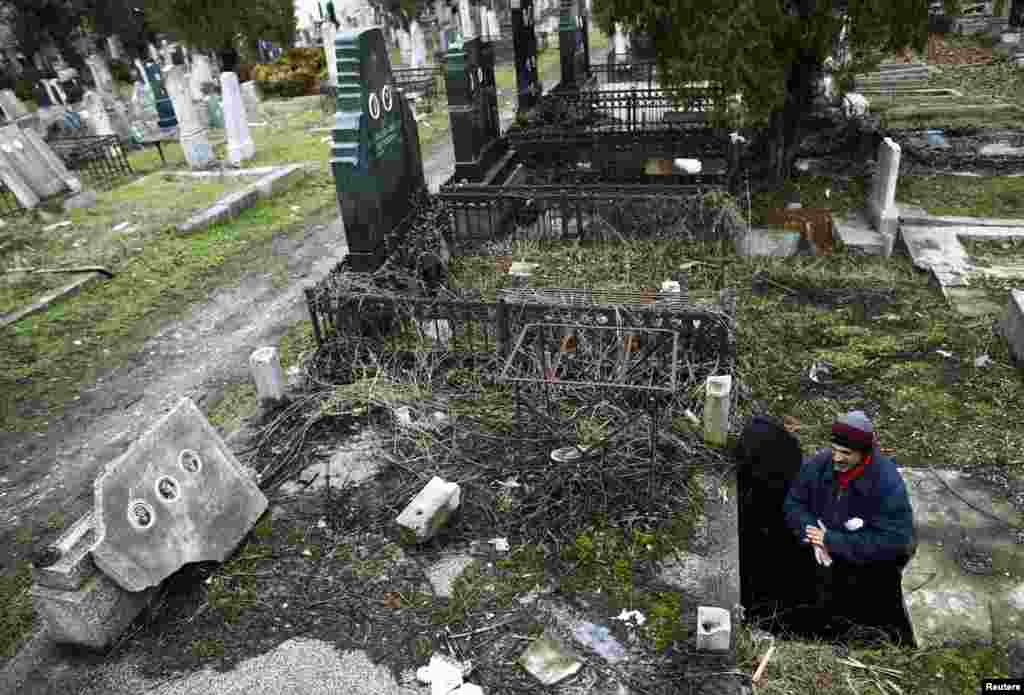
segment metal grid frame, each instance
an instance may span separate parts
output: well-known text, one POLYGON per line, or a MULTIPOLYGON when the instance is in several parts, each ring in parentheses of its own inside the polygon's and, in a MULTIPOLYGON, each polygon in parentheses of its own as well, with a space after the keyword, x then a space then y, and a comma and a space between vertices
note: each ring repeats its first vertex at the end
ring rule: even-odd
POLYGON ((91 136, 55 139, 48 143, 70 171, 78 173, 81 178, 95 188, 102 189, 111 189, 121 180, 134 174, 123 145, 117 135, 108 136, 91 136))

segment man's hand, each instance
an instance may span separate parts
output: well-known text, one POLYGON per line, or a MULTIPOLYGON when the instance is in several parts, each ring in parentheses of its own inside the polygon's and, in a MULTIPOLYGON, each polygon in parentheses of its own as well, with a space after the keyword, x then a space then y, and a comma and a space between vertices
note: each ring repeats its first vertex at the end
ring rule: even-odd
POLYGON ((826 529, 819 520, 819 527, 809 526, 805 527, 805 541, 817 546, 824 548, 825 544, 826 529))

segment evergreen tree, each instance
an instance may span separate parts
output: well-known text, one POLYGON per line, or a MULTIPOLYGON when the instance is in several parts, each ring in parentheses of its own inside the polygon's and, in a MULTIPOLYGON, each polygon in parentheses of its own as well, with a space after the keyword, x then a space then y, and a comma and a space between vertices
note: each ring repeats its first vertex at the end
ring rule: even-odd
POLYGON ((910 46, 922 51, 927 41, 927 3, 922 0, 662 0, 600 0, 595 5, 595 19, 604 32, 611 33, 614 22, 621 22, 626 30, 645 33, 653 37, 662 83, 670 87, 706 80, 721 85, 727 94, 740 94, 751 113, 769 128, 758 150, 777 181, 785 177, 791 169, 813 103, 814 85, 843 28, 846 17, 849 21, 849 47, 854 60, 844 75, 875 68, 886 54, 910 46))

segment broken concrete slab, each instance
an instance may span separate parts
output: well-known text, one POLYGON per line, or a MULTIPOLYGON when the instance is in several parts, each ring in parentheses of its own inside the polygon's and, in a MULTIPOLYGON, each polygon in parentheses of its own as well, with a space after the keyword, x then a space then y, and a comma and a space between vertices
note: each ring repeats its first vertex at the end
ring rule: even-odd
POLYGON ((1002 326, 1003 333, 1009 345, 1009 351, 1019 363, 1024 364, 1024 289, 1012 289, 1009 294, 1007 307, 1002 326))
POLYGON ((741 256, 763 256, 786 257, 794 256, 798 251, 801 238, 800 233, 795 231, 765 228, 752 227, 737 235, 735 242, 736 253, 741 256))
POLYGON ((49 636, 59 643, 68 643, 98 649, 104 648, 117 639, 146 606, 157 590, 153 587, 139 592, 127 591, 101 572, 96 572, 86 580, 80 588, 72 591, 52 588, 34 584, 30 591, 34 607, 46 622, 49 636))
POLYGON ((1007 143, 993 143, 981 147, 978 151, 979 155, 985 157, 1014 156, 1020 156, 1024 155, 1024 147, 1016 147, 1012 146, 1007 143))
POLYGON ((416 496, 397 518, 396 522, 399 527, 404 541, 421 543, 430 539, 442 528, 449 518, 459 508, 461 489, 458 484, 447 482, 435 475, 416 496))
MULTIPOLYGON (((217 200, 212 206, 198 213, 176 227, 180 233, 188 233, 201 230, 213 225, 236 217, 245 210, 254 206, 260 199, 269 197, 282 191, 307 173, 307 168, 304 162, 275 168, 270 174, 265 173, 265 168, 252 169, 253 174, 262 174, 260 179, 244 189, 227 195, 217 200)), ((220 175, 214 172, 206 172, 213 176, 220 175)))
POLYGON ((998 499, 980 482, 958 471, 901 469, 912 505, 918 538, 917 552, 903 572, 903 592, 918 647, 937 646, 950 639, 965 641, 976 639, 986 643, 1011 637, 1019 628, 1024 613, 1012 608, 1024 598, 1024 549, 1006 524, 1021 525, 1021 519, 1010 503, 998 499))
POLYGON ((97 571, 91 557, 90 552, 96 540, 93 511, 89 511, 64 531, 53 545, 60 554, 60 558, 53 564, 46 567, 32 567, 32 575, 34 583, 51 588, 72 591, 79 589, 86 579, 90 577, 97 571))
POLYGON ((544 685, 553 685, 578 672, 583 664, 574 652, 552 633, 546 631, 541 637, 534 641, 518 660, 520 665, 544 685))
POLYGON ((298 477, 298 481, 289 481, 281 485, 280 491, 287 495, 294 495, 304 491, 312 493, 323 490, 329 484, 332 489, 339 489, 350 484, 357 484, 369 479, 379 470, 382 450, 382 439, 370 430, 365 430, 338 445, 333 451, 327 450, 328 459, 304 468, 298 477))
POLYGON ((229 448, 191 400, 186 398, 137 440, 122 456, 110 463, 94 483, 97 536, 99 540, 92 552, 97 567, 127 591, 139 591, 155 586, 186 564, 201 561, 223 561, 237 546, 267 508, 267 499, 246 473, 229 448))

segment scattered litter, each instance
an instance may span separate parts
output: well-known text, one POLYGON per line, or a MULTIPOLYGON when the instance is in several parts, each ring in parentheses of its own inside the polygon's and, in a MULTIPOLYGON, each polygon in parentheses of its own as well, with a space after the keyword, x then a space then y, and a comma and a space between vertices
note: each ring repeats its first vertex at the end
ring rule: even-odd
POLYGON ((312 552, 307 548, 303 550, 301 554, 306 557, 310 557, 312 556, 312 552))
POLYGON ((329 136, 325 136, 327 137, 323 137, 321 140, 322 143, 330 143, 332 138, 329 136))
POLYGON ((510 480, 504 481, 498 481, 494 484, 506 488, 516 488, 521 487, 521 484, 513 478, 508 479, 510 480))
POLYGON ((431 695, 477 695, 482 693, 479 687, 471 684, 464 684, 464 679, 472 670, 472 662, 459 662, 440 654, 434 654, 427 666, 417 669, 416 676, 419 681, 431 685, 431 695), (469 685, 469 690, 465 687, 469 685))
POLYGON ((69 221, 63 221, 52 224, 48 226, 43 229, 44 232, 49 232, 57 229, 66 227, 71 226, 72 223, 69 221))
POLYGON ((992 364, 992 360, 988 354, 985 354, 978 357, 974 360, 974 367, 980 368, 988 366, 992 364))
POLYGON ((521 655, 518 661, 520 665, 544 685, 552 685, 578 672, 582 666, 582 662, 556 636, 546 633, 531 644, 529 648, 521 655))
POLYGON ((688 408, 684 410, 683 414, 689 423, 695 427, 700 427, 701 423, 699 419, 693 412, 693 411, 688 408))
POLYGON ((394 414, 396 421, 402 427, 413 427, 413 421, 411 409, 409 406, 402 406, 395 409, 394 414))
POLYGON ((537 263, 531 263, 518 261, 511 264, 508 271, 510 275, 523 275, 528 276, 540 265, 537 263))
POLYGON ((734 131, 734 132, 730 134, 730 140, 733 145, 739 143, 744 144, 748 142, 747 138, 734 131))
POLYGON ((681 286, 679 282, 671 280, 664 280, 661 285, 661 291, 664 292, 681 293, 681 286))
POLYGON ((863 527, 864 523, 863 519, 857 517, 853 517, 845 522, 845 528, 849 531, 856 531, 863 527))
POLYGON ((73 343, 74 345, 78 346, 82 345, 82 341, 80 340, 74 340, 73 343))
POLYGON ((297 212, 301 210, 301 207, 297 205, 293 205, 289 207, 292 211, 297 212))
POLYGON ((327 525, 327 523, 325 519, 321 518, 317 523, 317 527, 321 529, 325 528, 327 525))
POLYGON ((646 622, 646 618, 640 611, 634 610, 628 611, 624 609, 614 619, 619 620, 624 622, 633 621, 636 625, 641 626, 646 622))
POLYGON ((509 544, 507 538, 495 538, 488 541, 487 542, 493 546, 496 551, 501 552, 507 552, 509 549, 509 544))
POLYGON ((628 652, 611 634, 610 630, 606 627, 587 622, 582 622, 573 629, 573 635, 575 639, 585 646, 593 650, 608 662, 614 663, 628 659, 628 652))
POLYGON ((815 361, 810 367, 808 375, 811 381, 818 384, 827 384, 831 382, 831 367, 828 363, 815 361))
POLYGON ((935 352, 945 358, 951 358, 955 355, 951 352, 950 352, 943 350, 940 349, 935 352))
POLYGON ((826 188, 824 192, 825 197, 827 200, 830 199, 831 190, 828 188, 826 188))

